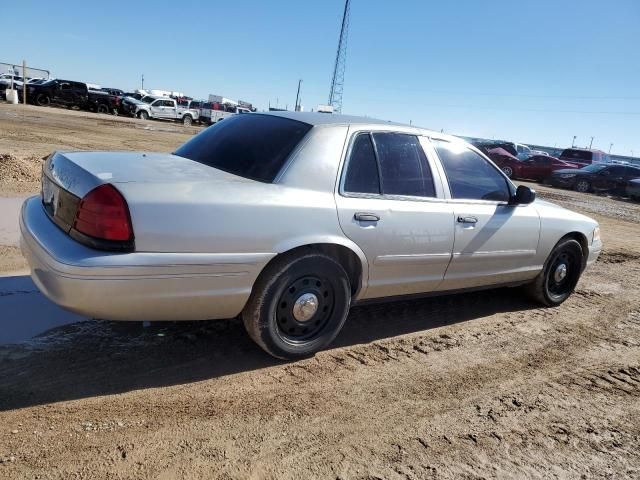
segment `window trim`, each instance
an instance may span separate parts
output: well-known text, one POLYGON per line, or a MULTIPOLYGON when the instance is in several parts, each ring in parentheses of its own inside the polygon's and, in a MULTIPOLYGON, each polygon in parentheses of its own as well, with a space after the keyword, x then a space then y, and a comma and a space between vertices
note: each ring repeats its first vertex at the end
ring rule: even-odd
POLYGON ((338 193, 341 197, 350 198, 360 198, 382 200, 412 201, 427 202, 447 202, 444 193, 439 187, 441 183, 440 172, 425 149, 420 139, 426 137, 420 133, 414 132, 407 132, 395 130, 376 130, 367 129, 363 130, 357 130, 350 134, 344 160, 341 167, 338 189, 338 193), (373 137, 374 133, 387 133, 414 136, 418 141, 418 145, 422 150, 427 162, 427 167, 430 169, 434 190, 435 197, 430 197, 390 194, 385 194, 383 188, 383 183, 377 147, 373 137), (349 165, 351 160, 351 156, 356 138, 360 135, 368 135, 374 149, 374 154, 378 171, 378 177, 381 194, 350 192, 346 192, 344 188, 349 165))
MULTIPOLYGON (((505 201, 489 200, 465 198, 454 198, 452 194, 446 170, 442 161, 437 151, 436 142, 455 143, 447 139, 435 136, 429 136, 428 138, 438 162, 443 181, 443 185, 450 203, 461 204, 501 205, 504 206, 513 206, 509 200, 505 201)), ((511 181, 497 165, 477 148, 470 144, 465 143, 464 147, 469 150, 479 155, 505 180, 505 184, 511 198, 515 193, 516 187, 511 181)))

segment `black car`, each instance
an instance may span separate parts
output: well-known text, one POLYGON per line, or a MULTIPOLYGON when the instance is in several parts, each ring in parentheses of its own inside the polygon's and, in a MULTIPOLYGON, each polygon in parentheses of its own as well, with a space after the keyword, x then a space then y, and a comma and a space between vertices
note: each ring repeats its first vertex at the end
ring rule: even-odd
MULTIPOLYGON (((113 97, 106 92, 89 90, 86 83, 59 79, 55 79, 39 84, 26 84, 27 96, 27 102, 42 106, 48 106, 53 104, 93 111, 100 113, 108 113, 112 111, 113 107, 113 97)), ((19 89, 18 94, 21 102, 24 91, 19 89)))
POLYGON ((629 181, 626 187, 626 195, 632 199, 640 202, 640 178, 636 178, 629 181))
POLYGON ((610 192, 618 194, 624 194, 626 186, 629 180, 636 178, 640 178, 640 168, 634 166, 610 164, 595 163, 579 169, 563 169, 555 171, 548 180, 548 183, 553 186, 571 188, 580 192, 610 192))

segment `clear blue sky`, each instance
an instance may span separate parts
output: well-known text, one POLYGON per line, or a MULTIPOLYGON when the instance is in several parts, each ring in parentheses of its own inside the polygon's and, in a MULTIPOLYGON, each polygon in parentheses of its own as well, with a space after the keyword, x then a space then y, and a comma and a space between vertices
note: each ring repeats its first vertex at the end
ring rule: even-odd
MULTIPOLYGON (((595 135, 594 146, 607 150, 613 142, 612 153, 640 155, 640 0, 460 0, 438 1, 414 0, 352 0, 343 112, 417 124, 451 133, 567 147, 574 134, 582 147, 595 135)), ((54 76, 126 89, 140 88, 140 74, 145 74, 145 87, 182 91, 196 98, 212 93, 253 102, 260 110, 276 103, 293 108, 298 78, 304 79, 302 97, 306 110, 327 101, 344 0, 238 0, 159 2, 93 2, 89 1, 35 2, 24 0, 7 2, 2 7, 2 50, 0 62, 22 62, 50 69, 54 76)))

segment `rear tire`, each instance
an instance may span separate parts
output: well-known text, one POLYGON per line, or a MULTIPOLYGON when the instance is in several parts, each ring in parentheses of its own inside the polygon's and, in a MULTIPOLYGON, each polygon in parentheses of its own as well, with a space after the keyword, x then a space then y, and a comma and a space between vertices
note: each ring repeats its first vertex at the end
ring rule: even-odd
POLYGON ((553 249, 546 261, 543 269, 533 282, 525 286, 526 293, 536 301, 550 307, 558 306, 566 300, 573 292, 578 282, 582 272, 584 255, 580 244, 577 240, 569 238, 560 241, 553 249))
POLYGON ((502 168, 502 170, 507 177, 511 179, 513 176, 513 172, 514 174, 512 167, 508 166, 506 166, 502 168))
POLYGON ((584 179, 579 179, 575 184, 574 186, 574 190, 578 192, 584 193, 588 193, 591 189, 591 186, 589 181, 584 179))
POLYGON ((98 104, 96 107, 96 112, 99 114, 105 114, 109 113, 109 109, 107 105, 103 104, 98 104))
POLYGON ((51 103, 50 97, 48 95, 44 94, 38 94, 35 101, 36 105, 41 106, 49 106, 51 103))
POLYGON ((256 282, 249 300, 242 313, 243 322, 250 337, 265 351, 276 358, 293 360, 313 355, 334 340, 345 323, 351 303, 351 291, 348 276, 342 266, 329 256, 319 253, 312 252, 295 256, 283 256, 267 266, 256 282))

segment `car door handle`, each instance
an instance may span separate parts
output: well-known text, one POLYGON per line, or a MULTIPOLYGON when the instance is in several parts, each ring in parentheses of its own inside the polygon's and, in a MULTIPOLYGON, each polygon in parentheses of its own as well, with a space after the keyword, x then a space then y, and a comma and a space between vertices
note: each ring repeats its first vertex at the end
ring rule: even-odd
POLYGON ((479 220, 475 217, 471 216, 464 217, 462 216, 458 216, 457 221, 460 223, 476 224, 478 221, 479 220))
POLYGON ((380 220, 380 218, 378 215, 370 213, 365 213, 359 212, 354 214, 354 216, 355 220, 359 221, 368 222, 376 222, 380 220))

